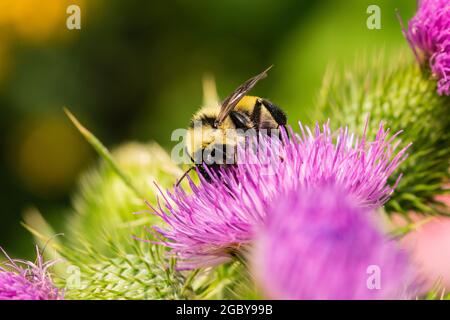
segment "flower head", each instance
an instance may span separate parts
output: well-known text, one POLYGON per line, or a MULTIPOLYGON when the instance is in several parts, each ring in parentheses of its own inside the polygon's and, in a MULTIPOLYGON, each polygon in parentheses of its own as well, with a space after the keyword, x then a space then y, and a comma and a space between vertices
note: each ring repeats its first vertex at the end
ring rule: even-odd
POLYGON ((408 40, 417 57, 421 63, 428 62, 433 74, 438 80, 438 93, 441 95, 450 95, 450 2, 447 0, 422 0, 418 2, 419 7, 415 16, 410 20, 408 29, 405 33, 408 40))
POLYGON ((302 136, 297 135, 290 129, 290 139, 286 131, 282 131, 282 140, 275 139, 265 136, 253 137, 250 145, 258 147, 257 151, 251 148, 238 146, 238 158, 245 160, 232 167, 215 172, 209 171, 212 181, 208 182, 202 177, 199 186, 190 181, 191 194, 179 187, 163 196, 165 207, 151 208, 168 224, 167 228, 154 228, 163 238, 162 243, 171 248, 173 253, 179 257, 179 268, 191 268, 219 264, 229 259, 239 248, 252 240, 255 228, 265 220, 267 207, 278 200, 280 196, 298 188, 327 184, 336 184, 355 198, 360 206, 371 208, 379 207, 388 199, 395 186, 388 185, 387 180, 405 156, 405 148, 394 155, 397 143, 392 143, 397 134, 388 139, 388 131, 381 125, 375 140, 368 142, 365 133, 360 140, 345 129, 332 133, 327 122, 322 129, 317 125, 313 133, 300 125, 302 136))
POLYGON ((406 255, 397 248, 397 243, 389 240, 375 226, 374 215, 370 215, 367 209, 363 209, 345 192, 333 186, 323 186, 319 188, 293 191, 273 205, 269 211, 264 225, 256 238, 251 260, 252 269, 259 285, 267 296, 274 299, 388 299, 407 298, 413 278, 413 273, 406 255))
POLYGON ((54 300, 63 298, 63 293, 55 287, 49 274, 48 269, 55 262, 43 262, 43 259, 37 247, 37 262, 34 263, 27 261, 12 259, 3 251, 8 260, 4 263, 0 265, 0 300, 54 300))

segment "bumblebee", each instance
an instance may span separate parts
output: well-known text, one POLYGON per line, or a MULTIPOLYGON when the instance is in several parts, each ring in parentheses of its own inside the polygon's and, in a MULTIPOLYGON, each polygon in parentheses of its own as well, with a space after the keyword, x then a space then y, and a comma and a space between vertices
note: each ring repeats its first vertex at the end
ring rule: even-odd
MULTIPOLYGON (((256 84, 260 80, 265 78, 271 66, 259 74, 246 81, 227 97, 221 104, 213 106, 206 106, 202 108, 192 117, 188 130, 186 139, 187 143, 187 151, 195 166, 190 169, 197 167, 202 175, 209 181, 209 177, 204 168, 205 164, 211 170, 215 170, 222 166, 227 166, 233 163, 235 152, 228 152, 235 149, 238 143, 245 138, 244 132, 251 129, 258 133, 261 129, 265 129, 269 132, 287 124, 287 119, 286 114, 278 107, 266 99, 254 96, 246 95, 256 84)), ((187 171, 180 180, 187 174, 190 170, 187 171)))

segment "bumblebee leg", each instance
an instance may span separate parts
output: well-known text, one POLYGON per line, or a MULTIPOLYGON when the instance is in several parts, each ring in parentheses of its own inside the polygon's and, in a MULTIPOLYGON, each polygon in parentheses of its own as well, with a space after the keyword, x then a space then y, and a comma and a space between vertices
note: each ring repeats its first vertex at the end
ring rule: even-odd
POLYGON ((263 105, 268 111, 274 119, 278 124, 283 126, 287 124, 287 119, 286 115, 280 108, 273 104, 269 101, 265 99, 257 99, 257 104, 259 103, 263 105))
POLYGON ((256 128, 258 128, 261 118, 261 103, 260 99, 257 99, 253 109, 253 111, 251 115, 251 119, 256 128))
POLYGON ((240 112, 235 111, 231 111, 229 115, 234 125, 235 125, 236 129, 248 129, 252 127, 253 125, 252 121, 245 115, 240 112))

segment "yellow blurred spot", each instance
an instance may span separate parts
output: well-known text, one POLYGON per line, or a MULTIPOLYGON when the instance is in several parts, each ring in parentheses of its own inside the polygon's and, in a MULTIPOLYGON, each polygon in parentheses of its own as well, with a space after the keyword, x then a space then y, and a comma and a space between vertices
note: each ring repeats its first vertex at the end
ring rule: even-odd
POLYGON ((69 5, 74 4, 80 6, 82 13, 85 6, 85 0, 0 0, 0 28, 1 32, 13 37, 18 37, 27 41, 38 43, 47 41, 56 35, 65 36, 69 35, 66 25, 66 20, 68 16, 66 10, 69 5))
POLYGON ((19 135, 14 138, 15 142, 12 145, 12 164, 19 177, 27 188, 33 193, 40 196, 53 196, 65 193, 73 183, 82 166, 86 163, 90 150, 80 135, 67 122, 64 117, 50 117, 28 122, 23 124, 19 130, 19 135))

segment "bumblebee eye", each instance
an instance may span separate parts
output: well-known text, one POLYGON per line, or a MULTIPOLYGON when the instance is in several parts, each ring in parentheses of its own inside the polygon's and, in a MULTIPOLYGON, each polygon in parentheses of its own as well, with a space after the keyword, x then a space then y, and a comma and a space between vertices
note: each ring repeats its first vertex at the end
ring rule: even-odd
POLYGON ((251 123, 248 117, 245 115, 241 113, 236 111, 232 111, 229 115, 232 121, 236 128, 237 129, 247 129, 251 127, 251 123))

